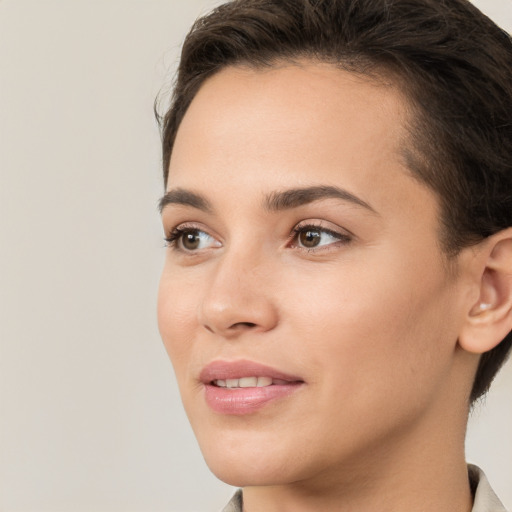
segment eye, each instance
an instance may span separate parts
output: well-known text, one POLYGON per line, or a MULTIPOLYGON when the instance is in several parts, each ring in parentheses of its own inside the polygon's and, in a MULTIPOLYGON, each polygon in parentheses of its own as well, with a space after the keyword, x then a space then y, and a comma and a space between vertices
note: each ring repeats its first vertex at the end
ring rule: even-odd
POLYGON ((334 231, 317 225, 299 225, 294 230, 294 244, 299 248, 311 250, 328 246, 338 243, 348 243, 353 239, 348 234, 334 231))
POLYGON ((211 247, 217 247, 221 245, 217 240, 206 232, 200 229, 192 227, 177 227, 165 239, 168 245, 175 250, 186 252, 194 252, 210 248, 211 247))

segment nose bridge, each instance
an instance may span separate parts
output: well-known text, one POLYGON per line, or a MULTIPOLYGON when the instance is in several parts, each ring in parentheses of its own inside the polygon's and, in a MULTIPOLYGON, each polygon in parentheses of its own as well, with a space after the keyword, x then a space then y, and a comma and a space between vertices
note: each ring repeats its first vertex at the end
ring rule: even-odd
POLYGON ((208 330, 226 337, 231 337, 239 334, 249 329, 253 331, 265 331, 273 328, 277 321, 277 311, 272 292, 271 271, 271 263, 258 249, 247 247, 233 247, 228 249, 214 262, 206 292, 200 305, 199 320, 208 330))

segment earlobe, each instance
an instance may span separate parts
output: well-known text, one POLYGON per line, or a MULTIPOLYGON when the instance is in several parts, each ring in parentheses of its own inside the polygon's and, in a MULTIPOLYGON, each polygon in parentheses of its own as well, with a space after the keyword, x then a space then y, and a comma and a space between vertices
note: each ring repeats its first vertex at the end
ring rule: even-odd
POLYGON ((479 271, 479 289, 478 299, 469 309, 466 320, 459 338, 459 345, 468 352, 481 354, 490 350, 499 344, 512 329, 512 228, 498 232, 484 242, 482 256, 479 271))

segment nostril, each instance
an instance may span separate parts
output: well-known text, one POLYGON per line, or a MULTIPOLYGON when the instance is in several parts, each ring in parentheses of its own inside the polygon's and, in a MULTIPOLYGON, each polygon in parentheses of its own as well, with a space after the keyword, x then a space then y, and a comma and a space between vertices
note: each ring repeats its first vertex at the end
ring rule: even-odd
POLYGON ((235 328, 240 326, 241 327, 243 327, 252 328, 256 326, 256 324, 251 322, 239 322, 234 324, 230 327, 235 328))
POLYGON ((253 322, 252 322, 236 322, 232 324, 224 331, 221 328, 218 332, 214 325, 213 327, 207 324, 203 324, 203 327, 209 332, 213 334, 224 332, 224 336, 225 335, 229 335, 231 332, 231 335, 247 330, 253 329, 259 325, 253 322))
MULTIPOLYGON (((248 322, 238 322, 229 326, 227 331, 226 332, 226 333, 230 331, 235 332, 239 330, 252 329, 258 326, 257 325, 256 323, 248 322)), ((217 332, 216 329, 211 326, 207 324, 203 324, 204 328, 211 333, 214 334, 217 332)))

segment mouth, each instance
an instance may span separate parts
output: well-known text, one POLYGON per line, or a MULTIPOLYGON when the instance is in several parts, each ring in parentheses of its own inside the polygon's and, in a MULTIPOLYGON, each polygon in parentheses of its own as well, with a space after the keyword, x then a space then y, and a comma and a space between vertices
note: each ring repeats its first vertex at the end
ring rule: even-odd
POLYGON ((299 377, 287 374, 277 369, 254 362, 245 360, 231 361, 223 361, 217 360, 207 365, 202 371, 199 377, 204 386, 206 403, 215 413, 230 415, 242 415, 255 413, 272 402, 288 397, 304 385, 305 381, 299 377))
POLYGON ((273 379, 269 377, 265 377, 261 376, 257 377, 253 376, 254 377, 245 377, 237 379, 218 379, 211 382, 212 385, 223 388, 235 389, 238 388, 266 387, 274 385, 283 385, 290 384, 290 381, 279 379, 273 379))

